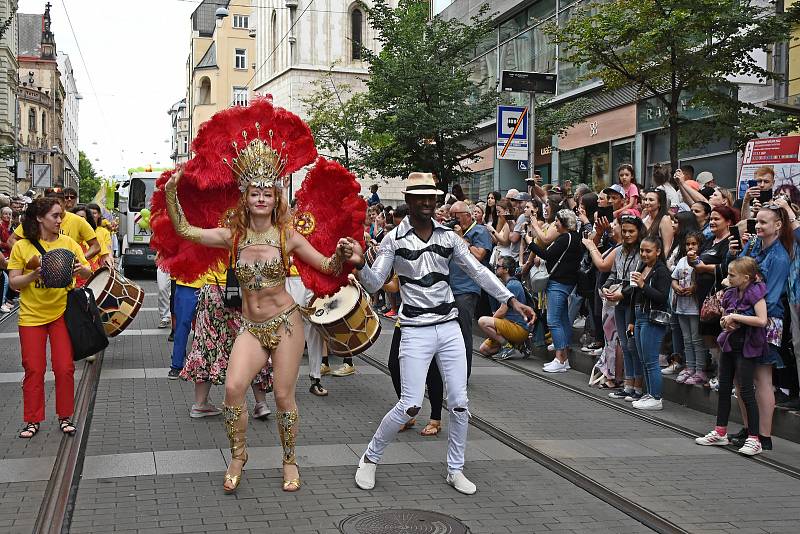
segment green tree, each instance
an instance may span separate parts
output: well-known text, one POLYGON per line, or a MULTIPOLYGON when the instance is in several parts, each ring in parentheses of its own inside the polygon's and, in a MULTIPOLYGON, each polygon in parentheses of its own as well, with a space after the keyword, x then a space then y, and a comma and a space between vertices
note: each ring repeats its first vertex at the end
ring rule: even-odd
POLYGON ((340 162, 343 166, 359 174, 367 172, 363 163, 364 128, 369 116, 369 106, 366 94, 354 91, 350 84, 336 82, 335 63, 322 79, 312 82, 314 90, 301 98, 308 118, 307 122, 314 135, 318 148, 325 152, 325 156, 340 162))
POLYGON ((492 22, 485 16, 488 8, 485 4, 466 24, 456 20, 429 17, 429 2, 420 0, 400 0, 397 9, 392 9, 385 0, 378 0, 368 11, 369 22, 382 46, 379 54, 362 48, 362 55, 369 65, 368 102, 372 109, 365 130, 364 141, 368 166, 388 176, 403 176, 414 170, 434 171, 443 188, 467 173, 458 163, 476 147, 477 126, 494 112, 498 95, 493 91, 481 91, 480 82, 473 79, 467 64, 479 40, 492 29, 492 22))
POLYGON ((89 202, 93 199, 100 188, 103 180, 97 175, 90 160, 83 151, 79 151, 79 172, 80 176, 79 197, 81 202, 89 202))
POLYGON ((673 168, 677 167, 679 142, 695 146, 710 139, 730 138, 739 147, 758 133, 783 134, 797 128, 796 122, 788 115, 738 101, 737 85, 730 78, 736 75, 754 76, 762 80, 775 80, 779 75, 760 64, 753 51, 772 49, 773 44, 789 40, 792 23, 798 20, 798 5, 793 6, 784 13, 775 13, 775 4, 744 0, 615 0, 611 2, 592 3, 578 7, 566 23, 550 25, 546 31, 560 46, 560 60, 581 66, 584 71, 583 79, 601 79, 608 90, 633 85, 638 89, 641 97, 654 97, 666 110, 664 125, 670 133, 670 157, 673 168), (707 110, 712 118, 701 123, 690 123, 680 115, 681 107, 688 100, 690 106, 707 110))

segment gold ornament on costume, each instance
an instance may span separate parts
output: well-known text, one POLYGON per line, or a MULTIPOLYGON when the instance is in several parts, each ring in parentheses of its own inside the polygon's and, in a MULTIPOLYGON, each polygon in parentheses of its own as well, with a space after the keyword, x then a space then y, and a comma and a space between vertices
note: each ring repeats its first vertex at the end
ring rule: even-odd
POLYGON ((293 226, 297 232, 304 236, 310 235, 316 229, 316 220, 312 213, 305 211, 307 212, 300 212, 295 214, 293 218, 293 226))
POLYGON ((220 218, 219 227, 232 227, 233 222, 237 215, 237 208, 230 208, 224 212, 220 218))
MULTIPOLYGON (((267 188, 272 187, 283 188, 284 182, 282 175, 285 168, 286 162, 282 155, 272 147, 273 131, 269 129, 269 138, 270 142, 266 142, 260 138, 260 124, 256 122, 257 137, 248 142, 247 131, 241 131, 245 146, 240 152, 238 142, 233 140, 232 145, 238 155, 229 162, 227 157, 222 160, 233 172, 239 182, 239 189, 243 192, 250 186, 261 188, 267 188)), ((281 143, 281 152, 285 147, 285 143, 281 143)))

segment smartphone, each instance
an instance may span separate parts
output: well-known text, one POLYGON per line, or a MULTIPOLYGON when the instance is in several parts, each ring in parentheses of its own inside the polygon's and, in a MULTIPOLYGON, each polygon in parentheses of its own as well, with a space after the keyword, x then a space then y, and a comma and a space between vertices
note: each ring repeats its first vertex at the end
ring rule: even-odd
POLYGON ((747 183, 749 188, 756 187, 757 185, 757 180, 753 179, 751 179, 747 181, 747 183))
POLYGON ((742 246, 742 242, 739 230, 737 226, 733 225, 728 227, 731 235, 731 239, 734 240, 738 241, 739 245, 742 246))
POLYGON ((582 234, 584 238, 589 238, 590 234, 591 236, 590 228, 586 227, 582 230, 582 234))
POLYGON ((754 219, 748 219, 747 222, 747 233, 751 235, 755 235, 756 233, 756 220, 754 219))
POLYGON ((613 216, 613 206, 607 206, 605 207, 598 207, 597 209, 596 218, 605 217, 609 222, 612 222, 613 216))
POLYGON ((773 196, 773 191, 771 190, 761 190, 759 196, 759 202, 763 205, 770 202, 772 200, 773 196))

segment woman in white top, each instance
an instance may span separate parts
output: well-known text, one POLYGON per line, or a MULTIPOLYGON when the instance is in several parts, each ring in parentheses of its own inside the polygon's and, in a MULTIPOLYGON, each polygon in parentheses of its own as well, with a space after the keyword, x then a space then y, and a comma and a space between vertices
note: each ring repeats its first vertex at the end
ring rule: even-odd
POLYGON ((668 167, 663 165, 655 165, 653 172, 653 181, 655 189, 664 191, 666 195, 669 209, 675 211, 683 200, 679 187, 672 177, 668 167))

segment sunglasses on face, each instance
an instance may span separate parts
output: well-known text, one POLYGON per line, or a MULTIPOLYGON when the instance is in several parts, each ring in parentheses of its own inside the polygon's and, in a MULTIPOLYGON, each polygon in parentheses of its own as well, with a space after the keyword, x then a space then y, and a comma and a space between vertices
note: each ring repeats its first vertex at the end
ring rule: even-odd
POLYGON ((65 194, 64 199, 71 199, 69 200, 77 199, 77 196, 75 195, 66 195, 65 194))

